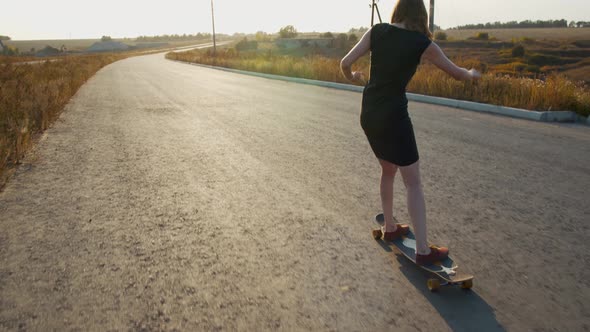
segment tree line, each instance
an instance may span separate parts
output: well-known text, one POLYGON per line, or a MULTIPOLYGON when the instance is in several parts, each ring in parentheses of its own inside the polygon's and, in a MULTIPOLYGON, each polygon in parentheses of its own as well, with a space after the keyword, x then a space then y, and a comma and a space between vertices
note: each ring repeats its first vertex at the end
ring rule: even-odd
POLYGON ((186 34, 180 35, 176 34, 170 35, 164 34, 166 35, 148 36, 140 36, 136 38, 136 42, 154 42, 177 41, 184 41, 204 39, 209 39, 212 37, 211 33, 199 33, 195 34, 186 34))
POLYGON ((590 27, 590 22, 578 21, 579 22, 571 21, 568 25, 568 21, 564 19, 559 20, 538 20, 534 21, 530 20, 521 21, 497 22, 481 24, 471 24, 459 26, 450 29, 450 30, 473 29, 503 29, 526 28, 553 28, 582 27, 590 27))

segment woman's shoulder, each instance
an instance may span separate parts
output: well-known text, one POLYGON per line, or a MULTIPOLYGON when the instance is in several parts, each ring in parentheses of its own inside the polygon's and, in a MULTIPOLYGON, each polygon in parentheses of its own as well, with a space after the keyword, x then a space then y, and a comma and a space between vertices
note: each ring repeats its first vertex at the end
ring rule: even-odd
POLYGON ((427 35, 419 31, 409 29, 392 24, 388 23, 380 23, 373 26, 373 29, 377 28, 375 29, 382 31, 397 31, 403 33, 407 33, 407 34, 416 36, 419 38, 427 39, 430 40, 427 35))
POLYGON ((376 41, 380 40, 384 38, 395 38, 396 40, 417 43, 421 45, 425 48, 429 46, 432 41, 427 35, 419 31, 407 29, 402 27, 397 26, 393 24, 387 23, 380 23, 374 25, 371 29, 371 37, 372 41, 376 41))
POLYGON ((376 32, 374 31, 380 32, 385 31, 390 29, 391 25, 392 24, 386 23, 377 23, 379 24, 375 24, 371 29, 372 32, 376 32))
POLYGON ((371 29, 370 31, 371 35, 371 39, 372 43, 373 43, 383 38, 387 35, 390 28, 388 27, 391 26, 387 23, 378 23, 380 24, 375 24, 371 29))

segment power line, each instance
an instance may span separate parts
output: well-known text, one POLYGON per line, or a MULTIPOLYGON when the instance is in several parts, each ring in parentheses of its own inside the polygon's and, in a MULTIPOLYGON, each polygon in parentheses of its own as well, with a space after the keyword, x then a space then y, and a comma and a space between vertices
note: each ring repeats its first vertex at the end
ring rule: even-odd
POLYGON ((212 18, 213 36, 213 55, 215 58, 216 52, 216 41, 215 28, 214 13, 213 0, 211 0, 211 6, 212 18))
POLYGON ((430 0, 430 11, 429 20, 430 20, 429 24, 429 28, 432 33, 434 33, 434 28, 435 30, 434 23, 434 13, 435 9, 434 8, 435 0, 430 0))
POLYGON ((379 0, 372 0, 371 9, 372 7, 371 24, 371 28, 374 24, 374 16, 376 10, 380 23, 382 23, 382 21, 380 13, 376 2, 379 0))

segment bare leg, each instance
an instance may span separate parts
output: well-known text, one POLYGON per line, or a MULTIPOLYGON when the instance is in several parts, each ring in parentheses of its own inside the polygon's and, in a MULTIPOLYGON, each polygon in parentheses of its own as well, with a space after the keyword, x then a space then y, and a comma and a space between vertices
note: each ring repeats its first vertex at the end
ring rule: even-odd
POLYGON ((416 239, 416 244, 417 254, 426 255, 430 253, 430 249, 427 240, 426 214, 426 210, 423 191, 420 176, 419 165, 419 161, 409 166, 400 167, 401 172, 407 192, 407 202, 408 210, 413 226, 416 239))
POLYGON ((379 159, 382 170, 381 180, 380 185, 380 193, 381 197, 382 209, 384 215, 385 225, 385 232, 393 232, 396 230, 396 226, 393 220, 393 190, 394 180, 398 167, 398 166, 392 163, 379 159))

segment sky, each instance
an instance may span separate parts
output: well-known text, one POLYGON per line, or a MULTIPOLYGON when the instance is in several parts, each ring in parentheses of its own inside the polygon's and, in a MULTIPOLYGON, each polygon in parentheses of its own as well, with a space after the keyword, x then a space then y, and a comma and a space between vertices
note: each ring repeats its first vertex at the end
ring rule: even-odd
MULTIPOLYGON (((193 34, 199 32, 211 32, 211 0, 168 0, 164 1, 114 0, 89 1, 85 0, 30 0, 26 1, 7 1, 2 4, 2 15, 0 19, 0 35, 8 35, 14 40, 47 39, 73 39, 96 38, 106 35, 116 38, 172 34, 193 34)), ((370 25, 370 0, 213 0, 216 31, 220 33, 232 34, 236 32, 253 33, 257 31, 276 32, 283 26, 292 25, 300 32, 348 32, 350 28, 370 25)), ((435 23, 445 29, 460 25, 500 21, 505 22, 509 21, 563 19, 570 21, 590 21, 590 0, 435 0, 435 23)), ((377 3, 383 18, 387 22, 397 0, 382 0, 377 3)), ((430 0, 424 0, 428 9, 430 0)))

